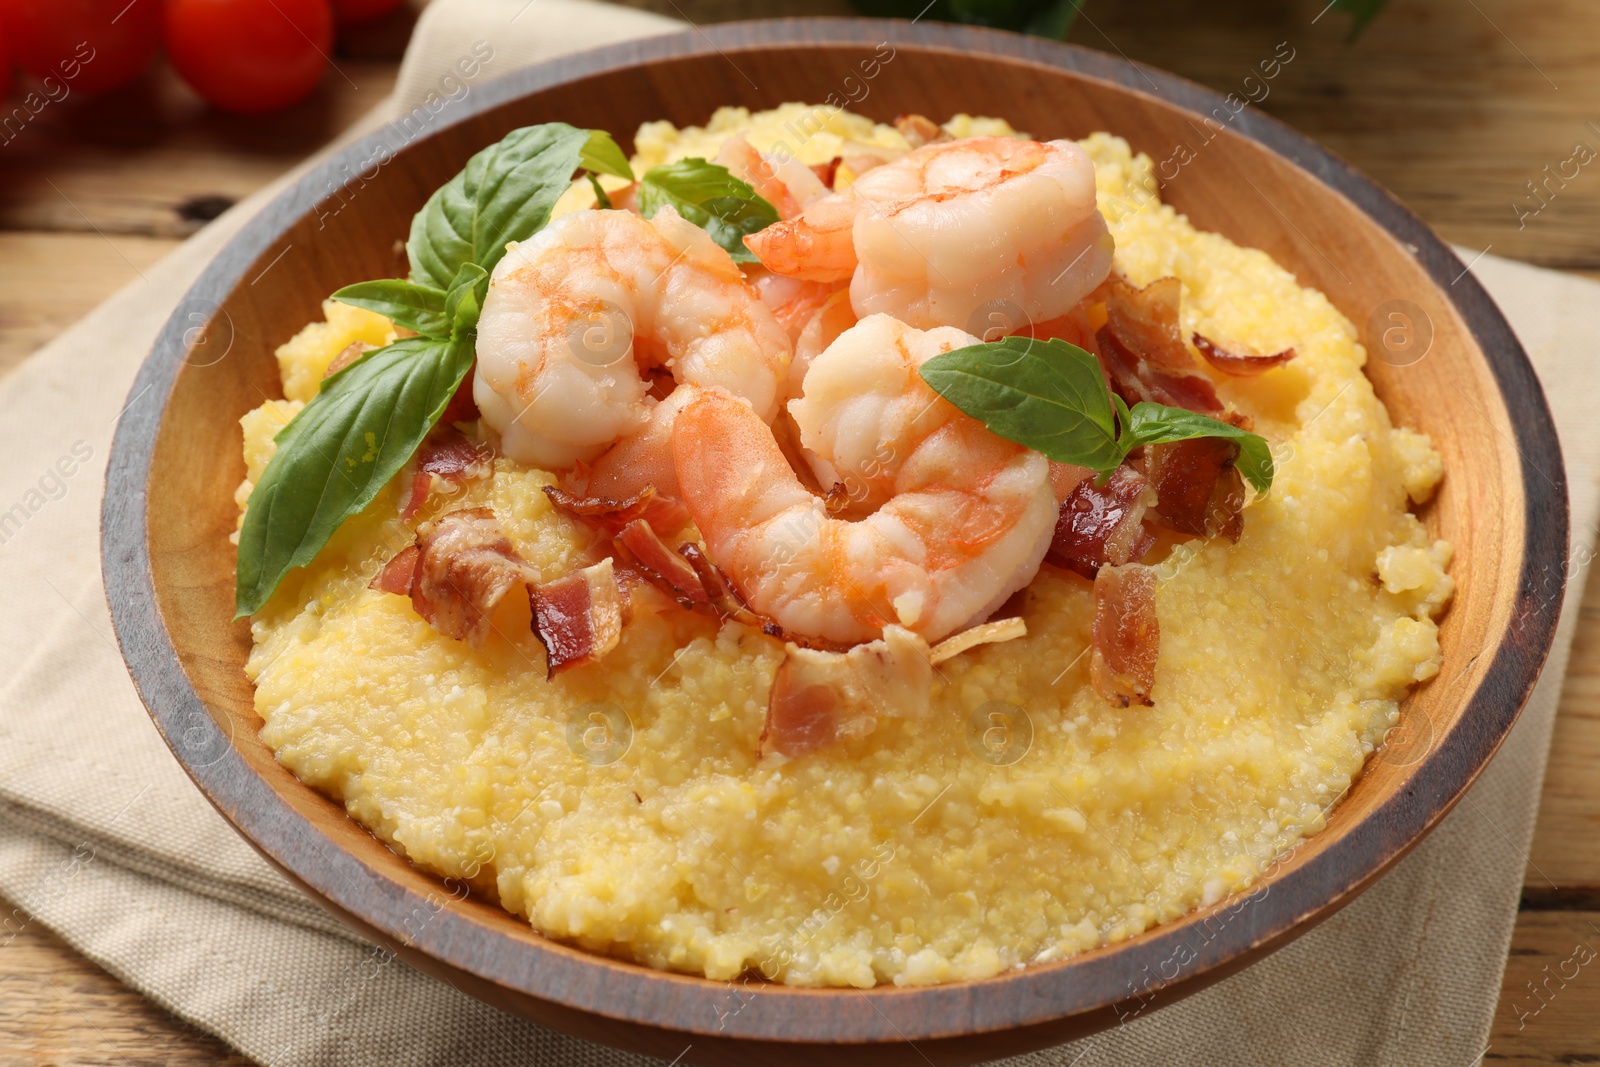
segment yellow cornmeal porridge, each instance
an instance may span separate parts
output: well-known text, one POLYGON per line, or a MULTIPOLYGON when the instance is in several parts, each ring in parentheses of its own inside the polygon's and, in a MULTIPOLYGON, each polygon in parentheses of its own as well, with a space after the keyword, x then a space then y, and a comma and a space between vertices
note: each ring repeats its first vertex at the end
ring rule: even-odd
MULTIPOLYGON (((1361 370, 1365 355, 1350 321, 1262 253, 1239 248, 1159 204, 1149 159, 1100 133, 1084 142, 1097 164, 1100 202, 1116 240, 1116 267, 1139 285, 1170 273, 1183 281, 1182 327, 1272 353, 1292 344, 1299 356, 1280 371, 1223 382, 1219 391, 1273 443, 1279 466, 1270 494, 1248 506, 1242 540, 1189 541, 1157 564, 1161 639, 1153 707, 1112 708, 1089 685, 1090 583, 1046 566, 1026 593, 1027 637, 963 653, 938 667, 926 718, 886 721, 867 739, 792 760, 756 753, 781 644, 748 628, 678 611, 634 614, 616 651, 549 680, 523 597, 506 598, 484 649, 437 634, 403 598, 365 588, 379 566, 410 539, 394 485, 340 531, 312 567, 292 573, 254 623, 250 665, 265 740, 299 778, 343 801, 352 815, 422 867, 470 881, 549 935, 660 967, 726 979, 755 968, 789 983, 820 985, 920 984, 980 977, 1127 937, 1235 891, 1322 820, 1396 718, 1396 700, 1440 669, 1434 616, 1451 594, 1448 544, 1431 541, 1406 506, 1427 497, 1442 471, 1427 437, 1392 425, 1361 370), (1032 746, 1009 766, 979 758, 990 712, 1011 705, 1027 713, 1032 746), (611 764, 590 763, 568 732, 601 729, 609 714, 615 755, 611 764)), ((554 512, 539 488, 555 478, 504 459, 452 498, 431 497, 419 521, 462 507, 490 505, 516 548, 534 567, 560 574, 592 536, 554 512)), ((243 420, 249 478, 260 477, 276 431, 313 392, 325 366, 350 341, 385 342, 386 319, 330 303, 328 323, 309 327, 280 351, 287 402, 269 402, 243 420)), ((766 148, 803 109, 759 116, 724 110, 705 131, 647 125, 638 139, 643 162, 714 153, 717 140, 739 129, 766 148)), ((789 141, 804 162, 831 159, 843 138, 893 143, 896 131, 838 114, 808 142, 789 141)))

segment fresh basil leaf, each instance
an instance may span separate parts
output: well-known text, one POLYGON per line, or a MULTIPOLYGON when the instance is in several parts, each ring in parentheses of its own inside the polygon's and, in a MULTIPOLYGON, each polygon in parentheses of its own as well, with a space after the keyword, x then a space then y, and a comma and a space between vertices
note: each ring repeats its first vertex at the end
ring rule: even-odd
POLYGON ((474 263, 490 272, 504 255, 506 243, 525 240, 545 226, 556 201, 565 190, 587 154, 599 164, 606 162, 603 148, 596 156, 591 132, 559 122, 521 128, 473 156, 463 171, 433 194, 413 221, 407 248, 413 282, 446 290, 462 264, 474 263))
POLYGON ((345 520, 365 508, 413 455, 450 400, 473 363, 471 340, 405 339, 368 354, 324 382, 321 390, 276 437, 277 449, 252 492, 239 538, 236 590, 236 618, 255 613, 266 602, 289 570, 309 564, 345 520))
POLYGON ((729 252, 737 263, 755 262, 756 258, 744 245, 743 238, 780 220, 774 206, 758 195, 751 185, 734 176, 724 167, 696 157, 650 168, 639 185, 638 201, 641 214, 649 219, 666 204, 674 207, 684 218, 706 230, 717 244, 729 252))
POLYGON ((447 292, 443 317, 449 322, 453 336, 464 337, 472 335, 475 330, 490 278, 489 272, 477 264, 467 263, 460 267, 447 292))
POLYGON ((920 376, 940 395, 1002 437, 1038 451, 1050 459, 1106 471, 1116 468, 1127 452, 1118 442, 1109 392, 1095 356, 1064 341, 1011 336, 995 342, 969 346, 932 357, 921 364, 920 376))
POLYGON ((441 289, 397 279, 383 279, 346 286, 332 294, 332 299, 384 315, 397 324, 428 337, 446 337, 449 332, 449 321, 445 314, 446 292, 441 289))
POLYGON ((1116 468, 1134 447, 1213 436, 1236 441, 1241 448, 1237 468, 1258 492, 1266 492, 1274 478, 1274 464, 1265 438, 1187 409, 1140 401, 1131 409, 1107 388, 1097 360, 1087 351, 1063 341, 1011 336, 995 342, 970 346, 935 356, 921 364, 920 375, 937 393, 1002 437, 1033 449, 1055 461, 1093 468, 1103 473, 1116 468))
POLYGON ((613 207, 612 201, 595 174, 591 173, 586 175, 596 197, 597 207, 607 211, 613 207))
POLYGON ((1136 403, 1124 419, 1125 432, 1123 438, 1128 450, 1140 445, 1175 442, 1203 437, 1217 437, 1236 441, 1240 447, 1240 454, 1236 464, 1241 473, 1258 492, 1265 492, 1271 485, 1275 472, 1269 446, 1263 437, 1212 418, 1185 409, 1146 402, 1136 403))
POLYGON ((600 130, 590 130, 588 140, 580 154, 580 165, 592 174, 607 174, 634 182, 635 176, 624 153, 608 132, 600 130))

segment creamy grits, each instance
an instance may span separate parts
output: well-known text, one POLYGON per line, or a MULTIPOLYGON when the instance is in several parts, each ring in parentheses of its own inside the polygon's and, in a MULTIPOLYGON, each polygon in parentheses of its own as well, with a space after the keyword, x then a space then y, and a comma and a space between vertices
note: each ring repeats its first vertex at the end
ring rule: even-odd
MULTIPOLYGON (((1361 369, 1367 356, 1349 319, 1266 255, 1201 231, 1159 200, 1150 160, 1111 134, 1087 138, 1119 271, 1138 286, 1171 274, 1182 281, 1182 331, 1232 339, 1263 353, 1294 346, 1295 360, 1264 376, 1223 380, 1217 391, 1274 445, 1277 481, 1246 508, 1242 539, 1191 540, 1155 557, 1161 637, 1153 706, 1112 707, 1089 686, 1090 583, 1046 565, 1024 592, 1025 638, 975 648, 938 665, 926 716, 886 720, 871 736, 793 759, 757 750, 782 643, 745 626, 679 610, 635 613, 609 656, 550 678, 525 599, 506 597, 482 648, 438 634, 400 597, 367 588, 382 564, 410 541, 414 524, 463 507, 491 507, 521 557, 554 574, 580 557, 593 534, 554 510, 541 489, 556 477, 501 457, 452 495, 432 496, 411 524, 398 519, 402 477, 340 529, 312 566, 291 573, 254 621, 249 669, 264 740, 298 778, 344 803, 351 815, 415 864, 470 883, 549 937, 667 969, 726 980, 755 970, 784 983, 830 986, 918 985, 984 977, 1117 941, 1244 889, 1282 852, 1316 831, 1398 715, 1397 702, 1441 667, 1435 619, 1452 593, 1449 544, 1432 540, 1408 506, 1426 500, 1443 473, 1429 438, 1393 424, 1361 369)), ((791 105, 761 115, 725 108, 703 129, 648 123, 638 134, 636 168, 693 155, 712 158, 724 137, 743 131, 758 149, 782 140, 803 163, 825 163, 855 144, 905 148, 897 130, 836 111, 791 105)), ((395 333, 383 317, 333 303, 279 352, 285 394, 242 419, 248 473, 240 504, 274 452, 273 436, 313 394, 329 362, 350 343, 385 344, 395 333)), ((998 121, 957 118, 956 133, 1005 130, 998 121)), ((577 186, 561 210, 582 207, 587 185, 577 186)))

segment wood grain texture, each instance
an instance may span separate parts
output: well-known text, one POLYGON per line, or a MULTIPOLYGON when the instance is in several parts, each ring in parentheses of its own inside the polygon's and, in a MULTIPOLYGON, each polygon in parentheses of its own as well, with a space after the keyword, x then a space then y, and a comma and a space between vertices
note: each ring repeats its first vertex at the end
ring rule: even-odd
POLYGON ((71 97, 46 107, 0 149, 0 230, 77 231, 181 238, 190 234, 229 205, 296 164, 382 100, 392 88, 396 68, 390 61, 339 57, 312 97, 290 109, 247 122, 211 110, 165 66, 154 68, 127 92, 81 101, 71 97))
POLYGON ((0 956, 0 1063, 36 1065, 117 1065, 121 1067, 246 1067, 250 1062, 227 1048, 219 1039, 193 1028, 110 976, 40 925, 34 923, 9 940, 0 956))
POLYGON ((176 239, 124 233, 102 235, 92 232, 0 232, 0 377, 127 282, 139 279, 141 273, 179 243, 176 239))
POLYGON ((1512 939, 1503 988, 1483 1062, 1518 1067, 1545 1067, 1552 1064, 1573 1065, 1600 1063, 1600 1044, 1594 1008, 1600 1001, 1600 915, 1593 911, 1530 911, 1522 914, 1512 939))
MULTIPOLYGON (((1552 161, 1565 159, 1565 135, 1600 114, 1600 65, 1572 54, 1600 37, 1600 7, 1581 1, 1475 0, 1481 14, 1456 0, 1396 0, 1355 47, 1345 47, 1338 14, 1310 23, 1324 4, 1270 0, 1092 0, 1071 39, 1161 66, 1226 92, 1279 41, 1292 38, 1299 51, 1262 107, 1329 145, 1388 186, 1448 238, 1534 262, 1581 265, 1600 278, 1600 179, 1588 169, 1521 230, 1510 209, 1510 194, 1552 161), (1511 32, 1516 45, 1469 27, 1486 19, 1511 32), (1531 59, 1562 87, 1555 93, 1530 66, 1531 59)), ((1600 704, 1600 585, 1589 566, 1576 579, 1588 582, 1528 875, 1528 900, 1541 908, 1556 889, 1568 895, 1600 892, 1600 704)), ((42 937, 22 955, 0 950, 0 1046, 22 1063, 119 1063, 142 1046, 163 1053, 150 1062, 217 1062, 216 1043, 129 993, 122 999, 87 997, 77 1004, 82 1029, 70 1045, 44 1040, 60 998, 42 976, 96 969, 59 941, 42 937), (137 1041, 96 1040, 97 1035, 138 1034, 137 1041)), ((93 256, 80 219, 65 235, 26 231, 0 238, 0 351, 17 358, 32 346, 28 338, 57 332, 137 273, 107 248, 93 256), (58 280, 76 263, 81 268, 64 294, 58 280)), ((1510 999, 1523 986, 1516 976, 1559 964, 1599 912, 1523 911, 1488 1060, 1547 1065, 1600 1059, 1600 1020, 1592 1011, 1594 987, 1577 985, 1519 1030, 1510 999), (1545 936, 1554 915, 1562 916, 1573 936, 1545 936)), ((251 124, 189 155, 179 176, 158 145, 205 116, 194 110, 155 128, 130 111, 123 171, 130 194, 109 186, 84 206, 92 222, 109 233, 175 180, 198 196, 229 188, 234 198, 248 192, 241 175, 270 176, 251 124)), ((0 197, 16 197, 4 210, 20 220, 59 218, 49 180, 66 189, 82 163, 70 156, 40 165, 28 189, 10 188, 0 147, 0 197)), ((752 13, 744 0, 627 0, 632 5, 703 23, 752 13)), ((324 84, 329 105, 353 112, 355 90, 336 78, 324 84)), ((787 3, 784 14, 826 14, 844 6, 835 0, 787 3)), ((158 212, 126 228, 151 238, 173 224, 158 212)), ((272 165, 280 170, 295 162, 280 154, 272 165)))
MULTIPOLYGON (((104 514, 105 567, 114 622, 140 693, 202 790, 265 853, 333 909, 416 964, 491 1002, 582 1036, 659 1053, 691 1039, 707 1062, 811 1062, 820 1043, 843 1060, 969 1062, 1040 1046, 1114 1023, 1119 1001, 1184 952, 1192 961, 1159 1001, 1165 1005, 1284 943, 1355 895, 1442 816, 1498 746, 1539 671, 1553 627, 1556 602, 1530 585, 1565 557, 1566 503, 1553 428, 1529 365, 1492 303, 1438 239, 1387 195, 1285 127, 1247 112, 1210 134, 1166 185, 1163 197, 1198 224, 1270 253, 1360 323, 1392 298, 1412 300, 1431 321, 1442 358, 1399 367, 1374 361, 1368 372, 1396 419, 1432 434, 1452 475, 1422 516, 1432 531, 1456 544, 1457 599, 1439 634, 1446 659, 1462 664, 1409 697, 1403 714, 1426 719, 1438 743, 1418 761, 1373 760, 1319 835, 1297 846, 1246 901, 1228 900, 1115 945, 975 984, 852 992, 769 986, 727 1016, 728 984, 654 972, 545 941, 490 903, 443 901, 440 884, 383 848, 333 804, 291 778, 256 736, 260 725, 241 669, 249 638, 232 613, 231 488, 241 464, 213 443, 234 438, 234 420, 276 384, 272 349, 339 284, 393 273, 392 245, 424 198, 482 146, 542 116, 624 132, 655 116, 693 123, 728 101, 756 108, 821 97, 879 60, 885 70, 856 109, 885 121, 902 111, 1000 113, 1041 137, 1075 137, 1110 128, 1158 158, 1197 137, 1199 115, 1220 113, 1223 101, 1193 85, 1092 52, 969 29, 879 24, 770 22, 679 34, 544 64, 481 88, 451 123, 406 146, 332 218, 317 209, 326 187, 317 174, 296 185, 234 239, 192 290, 234 337, 229 359, 203 366, 184 361, 187 321, 170 323, 134 385, 166 397, 163 408, 124 417, 113 449, 104 514), (425 907, 438 913, 414 940, 406 936, 409 918, 425 907), (1250 923, 1229 922, 1237 907, 1250 907, 1250 923), (1503 516, 1491 526, 1473 521, 1482 512, 1503 516), (892 72, 880 43, 893 42, 892 72)), ((376 149, 355 144, 340 158, 353 164, 376 149)))

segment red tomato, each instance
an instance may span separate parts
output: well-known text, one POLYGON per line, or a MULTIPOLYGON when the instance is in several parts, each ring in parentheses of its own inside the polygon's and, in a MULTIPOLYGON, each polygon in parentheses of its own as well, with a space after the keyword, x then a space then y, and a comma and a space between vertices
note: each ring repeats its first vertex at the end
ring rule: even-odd
POLYGON ((404 0, 331 0, 335 18, 340 24, 350 24, 368 21, 386 14, 401 5, 404 0))
POLYGON ((165 37, 170 60, 186 81, 210 103, 225 110, 248 114, 267 112, 291 105, 309 94, 321 78, 333 45, 333 19, 327 0, 168 0, 165 10, 165 37))
POLYGON ((2 24, 0 24, 0 99, 4 98, 9 90, 11 77, 11 62, 8 44, 9 35, 2 24))
POLYGON ((72 92, 96 93, 118 88, 135 79, 148 65, 159 46, 161 11, 159 0, 41 0, 0 0, 11 53, 20 67, 37 77, 63 84, 72 92))

